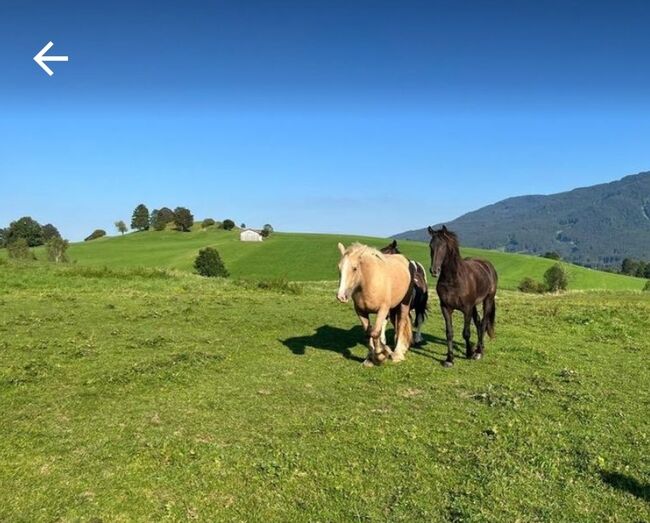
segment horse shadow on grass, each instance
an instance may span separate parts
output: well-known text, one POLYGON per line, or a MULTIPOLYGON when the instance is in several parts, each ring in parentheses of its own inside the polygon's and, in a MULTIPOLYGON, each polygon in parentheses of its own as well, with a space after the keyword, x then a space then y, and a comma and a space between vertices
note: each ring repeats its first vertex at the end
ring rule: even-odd
MULTIPOLYGON (((331 351, 340 354, 345 358, 355 361, 362 362, 363 358, 354 355, 351 350, 358 345, 366 345, 366 336, 361 326, 357 325, 349 329, 344 329, 328 325, 322 325, 317 328, 313 334, 288 338, 283 340, 278 340, 296 355, 304 355, 308 348, 331 351)), ((446 357, 446 340, 429 334, 423 334, 424 342, 410 349, 414 354, 443 362, 446 357), (435 351, 433 345, 444 347, 442 351, 435 351)), ((389 344, 393 343, 394 332, 387 330, 387 336, 389 344)), ((464 353, 464 346, 454 342, 455 351, 464 353)))
POLYGON ((602 481, 618 490, 625 491, 642 500, 650 503, 650 485, 641 483, 629 476, 615 472, 601 471, 600 474, 602 481))
MULTIPOLYGON (((423 333, 423 342, 411 347, 410 351, 417 355, 429 358, 437 361, 441 363, 446 360, 447 348, 447 342, 445 338, 423 333)), ((453 345, 456 355, 465 355, 465 346, 455 340, 453 345)))
POLYGON ((328 325, 322 325, 316 329, 314 333, 310 335, 293 337, 285 339, 280 341, 296 355, 304 355, 308 348, 331 351, 341 354, 344 358, 360 362, 364 359, 353 354, 350 350, 360 344, 364 344, 366 339, 365 334, 360 324, 348 330, 328 325))

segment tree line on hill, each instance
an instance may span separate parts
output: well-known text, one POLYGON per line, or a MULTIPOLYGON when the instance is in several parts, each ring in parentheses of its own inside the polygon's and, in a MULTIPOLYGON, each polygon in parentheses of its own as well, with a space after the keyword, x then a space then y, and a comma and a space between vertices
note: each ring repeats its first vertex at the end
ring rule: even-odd
POLYGON ((647 262, 643 260, 637 260, 629 258, 625 258, 622 262, 620 272, 623 274, 650 279, 650 261, 647 262))
MULTIPOLYGON (((173 210, 167 207, 156 209, 150 212, 145 204, 141 203, 134 209, 131 220, 131 229, 137 231, 145 231, 149 230, 162 231, 172 226, 175 230, 183 232, 189 232, 195 224, 193 213, 187 208, 183 207, 177 207, 173 210)), ((206 218, 201 223, 201 228, 213 227, 225 230, 231 230, 236 227, 235 222, 231 219, 225 219, 222 221, 217 221, 211 218, 206 218)), ((114 223, 116 229, 120 234, 124 234, 129 230, 126 224, 123 220, 119 220, 114 223)), ((85 239, 88 241, 106 235, 106 231, 98 229, 85 239)), ((267 237, 274 231, 273 227, 269 224, 265 224, 261 232, 262 236, 267 237)), ((246 228, 246 224, 242 223, 240 228, 246 228)))
POLYGON ((45 245, 48 260, 59 263, 67 261, 66 251, 70 243, 63 238, 56 227, 50 223, 43 225, 28 215, 12 222, 7 228, 0 228, 0 247, 6 247, 10 258, 20 260, 36 259, 30 248, 45 245))

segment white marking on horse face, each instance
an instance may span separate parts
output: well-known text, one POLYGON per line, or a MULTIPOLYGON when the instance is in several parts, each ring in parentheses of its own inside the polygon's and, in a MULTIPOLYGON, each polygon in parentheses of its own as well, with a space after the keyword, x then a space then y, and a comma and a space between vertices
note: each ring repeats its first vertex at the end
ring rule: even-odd
POLYGON ((344 256, 341 261, 339 265, 340 275, 340 279, 339 288, 337 294, 337 298, 340 302, 344 303, 348 301, 347 290, 347 285, 350 262, 348 257, 344 256))

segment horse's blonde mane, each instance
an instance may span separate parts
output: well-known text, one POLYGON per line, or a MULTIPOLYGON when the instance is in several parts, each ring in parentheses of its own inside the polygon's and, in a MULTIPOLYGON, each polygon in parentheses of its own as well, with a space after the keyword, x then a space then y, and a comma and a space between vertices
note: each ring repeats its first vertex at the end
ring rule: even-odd
POLYGON ((350 245, 346 250, 345 254, 347 255, 360 257, 366 255, 372 255, 378 258, 383 261, 385 261, 385 255, 377 249, 361 243, 355 242, 350 245))

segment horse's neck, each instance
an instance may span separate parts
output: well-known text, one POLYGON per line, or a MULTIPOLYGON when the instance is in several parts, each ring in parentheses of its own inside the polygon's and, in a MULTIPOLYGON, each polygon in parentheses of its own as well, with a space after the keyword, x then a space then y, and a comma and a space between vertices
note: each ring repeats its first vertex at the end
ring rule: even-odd
POLYGON ((454 280, 458 274, 461 268, 463 261, 458 250, 452 250, 450 249, 444 259, 441 268, 441 276, 446 279, 450 280, 454 280))

